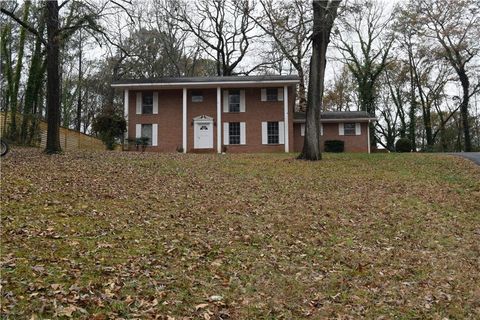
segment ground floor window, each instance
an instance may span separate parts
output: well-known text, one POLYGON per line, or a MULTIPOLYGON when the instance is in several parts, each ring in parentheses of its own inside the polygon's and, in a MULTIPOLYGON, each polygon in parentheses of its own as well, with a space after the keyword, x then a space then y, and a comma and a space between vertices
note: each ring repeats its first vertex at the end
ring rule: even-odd
POLYGON ((229 144, 240 144, 241 142, 241 135, 240 122, 230 122, 229 125, 229 144))
POLYGON ((143 138, 147 140, 146 143, 149 147, 150 146, 152 145, 153 131, 152 124, 142 124, 141 127, 141 138, 143 138))
POLYGON ((277 122, 268 122, 267 125, 267 143, 270 144, 279 144, 279 123, 277 122))
POLYGON ((354 123, 344 123, 344 135, 356 135, 356 124, 354 123))

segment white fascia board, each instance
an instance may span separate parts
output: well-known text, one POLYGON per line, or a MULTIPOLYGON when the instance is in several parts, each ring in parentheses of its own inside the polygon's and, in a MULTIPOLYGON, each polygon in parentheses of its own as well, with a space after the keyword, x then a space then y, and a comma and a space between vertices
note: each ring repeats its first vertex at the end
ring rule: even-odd
MULTIPOLYGON (((344 122, 342 123, 349 122, 364 122, 377 121, 377 118, 355 118, 347 119, 349 118, 345 119, 321 119, 320 122, 323 123, 337 123, 344 122)), ((296 123, 305 123, 305 119, 294 119, 293 122, 296 123)))
POLYGON ((264 80, 262 81, 237 81, 203 82, 189 82, 167 83, 141 83, 111 84, 111 87, 124 88, 129 88, 144 87, 148 88, 155 87, 167 87, 165 88, 174 87, 211 87, 209 86, 218 87, 244 86, 247 87, 253 85, 263 84, 267 85, 272 84, 272 85, 287 84, 298 84, 300 80, 264 80))

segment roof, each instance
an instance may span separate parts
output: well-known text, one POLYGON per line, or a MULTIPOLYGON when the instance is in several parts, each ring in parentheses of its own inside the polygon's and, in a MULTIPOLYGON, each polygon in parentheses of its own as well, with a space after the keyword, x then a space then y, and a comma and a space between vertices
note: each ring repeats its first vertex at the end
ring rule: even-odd
POLYGON ((112 87, 127 88, 131 87, 140 88, 163 87, 175 88, 190 87, 227 87, 230 85, 255 86, 259 84, 274 85, 283 84, 281 85, 292 84, 297 84, 299 81, 299 77, 294 75, 263 75, 261 76, 222 76, 200 77, 169 77, 155 78, 133 79, 124 79, 112 82, 112 87))
MULTIPOLYGON (((365 111, 328 111, 324 112, 321 112, 321 122, 336 122, 340 120, 350 120, 361 121, 376 120, 376 118, 365 111)), ((306 112, 294 112, 294 121, 299 122, 304 122, 306 118, 306 112)))

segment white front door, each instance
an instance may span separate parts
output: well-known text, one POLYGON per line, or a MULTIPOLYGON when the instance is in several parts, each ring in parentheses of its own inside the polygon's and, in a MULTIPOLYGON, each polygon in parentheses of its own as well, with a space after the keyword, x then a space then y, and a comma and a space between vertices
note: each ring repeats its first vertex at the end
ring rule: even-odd
POLYGON ((195 122, 194 143, 194 148, 197 149, 209 149, 213 148, 213 122, 195 122))

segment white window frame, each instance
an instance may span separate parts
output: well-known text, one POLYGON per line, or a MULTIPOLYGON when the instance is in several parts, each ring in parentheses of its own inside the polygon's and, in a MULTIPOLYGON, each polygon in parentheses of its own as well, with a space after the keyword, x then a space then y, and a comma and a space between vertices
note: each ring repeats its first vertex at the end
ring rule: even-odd
POLYGON ((283 101, 284 99, 284 88, 262 88, 261 91, 261 101, 264 102, 276 102, 283 101), (268 99, 267 89, 268 90, 277 90, 276 99, 268 99))
MULTIPOLYGON (((246 123, 244 122, 240 122, 236 121, 235 123, 239 123, 240 127, 240 143, 238 144, 232 144, 235 145, 245 145, 246 143, 246 123)), ((230 145, 230 122, 224 122, 223 125, 223 129, 224 145, 230 145)))
POLYGON ((152 127, 152 136, 149 142, 148 146, 158 146, 158 124, 146 123, 142 123, 144 124, 136 124, 136 134, 135 136, 137 139, 142 137, 143 126, 146 125, 151 125, 152 127))
MULTIPOLYGON (((223 112, 226 113, 230 113, 230 109, 229 98, 230 94, 229 93, 230 90, 239 90, 240 94, 240 104, 239 111, 237 112, 243 113, 241 112, 246 112, 246 104, 245 89, 232 89, 228 90, 223 90, 223 112)), ((231 113, 237 113, 236 111, 235 111, 231 113)))
POLYGON ((154 96, 153 92, 144 92, 143 91, 142 96, 141 109, 142 107, 141 113, 144 114, 154 114, 154 96), (147 95, 151 95, 152 99, 152 103, 150 104, 146 104, 145 102, 145 98, 147 95), (152 112, 150 113, 145 113, 143 109, 147 107, 151 108, 152 112))
POLYGON ((283 121, 266 121, 262 122, 262 144, 265 145, 284 145, 285 143, 285 122, 283 121), (271 122, 278 123, 278 143, 268 143, 268 123, 271 122))

